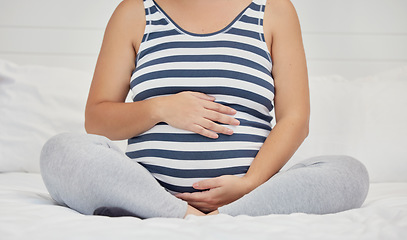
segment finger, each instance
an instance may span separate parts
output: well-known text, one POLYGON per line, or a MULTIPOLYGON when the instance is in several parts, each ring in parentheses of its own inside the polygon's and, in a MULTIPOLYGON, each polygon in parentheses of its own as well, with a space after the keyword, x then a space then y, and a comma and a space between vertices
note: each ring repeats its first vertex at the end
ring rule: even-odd
POLYGON ((238 125, 240 124, 239 120, 238 120, 233 117, 229 115, 223 114, 212 110, 206 109, 207 110, 203 112, 205 118, 209 119, 213 121, 230 125, 238 125))
POLYGON ((238 112, 236 110, 230 107, 226 106, 223 105, 218 103, 212 102, 206 102, 204 106, 206 108, 217 112, 226 114, 230 115, 234 115, 238 112))
POLYGON ((186 198, 188 194, 191 194, 189 193, 179 193, 173 196, 175 196, 176 197, 184 200, 185 196, 186 198))
POLYGON ((202 192, 184 193, 178 194, 175 196, 182 199, 182 200, 194 202, 209 202, 211 198, 212 200, 213 198, 214 192, 210 191, 200 191, 202 192))
POLYGON ((200 125, 207 130, 228 135, 232 135, 233 134, 233 130, 224 126, 218 124, 210 120, 206 119, 200 119, 200 121, 196 123, 199 125, 200 125))
POLYGON ((204 128, 204 127, 198 124, 195 124, 191 126, 189 130, 196 133, 209 138, 216 139, 219 137, 218 134, 217 134, 214 132, 204 128))
POLYGON ((199 92, 189 92, 194 96, 204 100, 213 101, 215 100, 215 97, 199 92))
POLYGON ((181 193, 177 194, 174 196, 185 201, 201 201, 198 199, 194 197, 196 196, 191 196, 192 193, 181 193))
MULTIPOLYGON (((193 184, 193 188, 201 190, 210 189, 220 187, 222 186, 219 178, 210 178, 212 179, 207 179, 197 182, 193 184)), ((204 195, 210 196, 211 191, 207 191, 208 194, 206 194, 204 195)))

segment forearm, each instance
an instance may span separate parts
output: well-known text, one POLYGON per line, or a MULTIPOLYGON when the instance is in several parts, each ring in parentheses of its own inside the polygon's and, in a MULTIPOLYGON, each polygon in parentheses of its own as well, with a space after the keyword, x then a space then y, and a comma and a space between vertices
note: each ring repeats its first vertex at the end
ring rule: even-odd
POLYGON ((286 118, 279 121, 269 135, 253 161, 248 171, 244 177, 246 180, 248 188, 247 191, 249 192, 265 182, 269 179, 281 169, 295 152, 307 136, 308 134, 308 123, 307 119, 286 118))
POLYGON ((138 135, 148 130, 160 122, 164 122, 173 127, 197 133, 210 138, 218 138, 218 133, 231 135, 233 133, 227 127, 214 123, 214 121, 229 125, 238 125, 240 122, 231 116, 236 113, 235 109, 213 102, 216 99, 205 94, 196 92, 181 92, 173 95, 156 97, 150 99, 132 103, 127 103, 107 101, 96 103, 91 102, 87 105, 85 120, 85 125, 87 132, 102 135, 114 140, 118 140, 127 139, 138 135))
POLYGON ((138 135, 148 130, 158 123, 159 119, 156 114, 156 105, 158 104, 156 98, 142 101, 129 103, 115 102, 103 102, 87 106, 85 116, 85 128, 88 133, 102 135, 107 137, 112 140, 121 140, 130 138, 138 135))

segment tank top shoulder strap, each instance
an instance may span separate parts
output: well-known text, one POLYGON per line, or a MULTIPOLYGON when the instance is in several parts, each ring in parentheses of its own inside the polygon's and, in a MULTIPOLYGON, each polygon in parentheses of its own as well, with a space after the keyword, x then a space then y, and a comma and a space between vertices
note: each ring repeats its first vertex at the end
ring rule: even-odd
POLYGON ((143 37, 142 42, 140 48, 143 49, 143 43, 151 39, 157 38, 161 36, 170 35, 177 33, 174 28, 170 25, 168 20, 164 14, 160 10, 158 6, 153 0, 144 0, 145 15, 145 19, 146 23, 143 37))
POLYGON ((256 14, 256 16, 258 20, 258 25, 262 26, 263 24, 264 13, 267 0, 254 0, 252 1, 251 10, 253 10, 256 14))
POLYGON ((268 0, 253 0, 248 10, 245 14, 249 17, 250 21, 251 24, 252 22, 251 30, 256 32, 257 35, 259 40, 263 42, 263 47, 267 54, 267 58, 271 63, 271 58, 270 54, 266 45, 263 26, 263 22, 266 4, 268 0))
POLYGON ((146 20, 147 25, 151 25, 152 21, 156 19, 157 18, 156 14, 158 11, 157 7, 154 2, 153 0, 143 0, 144 4, 146 20))

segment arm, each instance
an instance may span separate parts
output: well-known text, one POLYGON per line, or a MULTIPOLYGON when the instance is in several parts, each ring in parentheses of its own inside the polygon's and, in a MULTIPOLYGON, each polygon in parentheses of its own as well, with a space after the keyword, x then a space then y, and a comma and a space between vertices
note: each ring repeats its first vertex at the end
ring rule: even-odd
POLYGON ((252 190, 269 179, 282 168, 295 152, 307 136, 308 132, 310 110, 309 99, 308 77, 304 50, 302 40, 300 26, 296 12, 290 1, 275 1, 279 4, 269 4, 268 8, 273 10, 271 21, 277 24, 272 24, 273 30, 272 36, 273 42, 271 50, 273 62, 273 75, 275 82, 275 87, 276 91, 275 100, 276 125, 268 137, 254 160, 245 177, 249 183, 249 190, 252 190))
POLYGON ((201 93, 185 92, 169 96, 159 97, 132 103, 124 103, 129 90, 131 74, 135 67, 136 51, 140 45, 145 26, 145 18, 143 0, 124 0, 119 4, 108 23, 97 62, 88 98, 85 115, 85 127, 88 133, 102 135, 114 140, 129 139, 151 128, 159 122, 165 122, 172 126, 197 133, 210 138, 218 138, 217 133, 232 134, 228 128, 215 123, 214 121, 235 125, 239 124, 237 120, 230 116, 236 113, 233 109, 213 102, 214 98, 201 93))
POLYGON ((152 110, 153 101, 146 101, 134 103, 124 103, 129 90, 129 83, 132 71, 135 67, 136 49, 140 44, 141 39, 143 35, 145 25, 144 14, 144 7, 142 1, 131 1, 125 0, 119 4, 108 22, 91 85, 85 112, 85 127, 88 133, 103 135, 115 140, 122 139, 129 137, 152 127, 157 121, 152 110), (139 119, 136 124, 135 118, 139 119))
POLYGON ((193 206, 204 211, 212 211, 241 197, 265 182, 281 169, 294 153, 306 137, 308 133, 309 115, 310 109, 307 70, 299 23, 295 10, 290 1, 286 0, 268 1, 265 18, 271 30, 268 40, 272 40, 271 49, 273 64, 273 75, 275 82, 276 93, 275 97, 276 125, 257 154, 245 176, 241 178, 233 176, 223 176, 195 183, 194 188, 201 189, 210 189, 209 191, 194 193, 185 193, 177 196, 187 201, 193 206))

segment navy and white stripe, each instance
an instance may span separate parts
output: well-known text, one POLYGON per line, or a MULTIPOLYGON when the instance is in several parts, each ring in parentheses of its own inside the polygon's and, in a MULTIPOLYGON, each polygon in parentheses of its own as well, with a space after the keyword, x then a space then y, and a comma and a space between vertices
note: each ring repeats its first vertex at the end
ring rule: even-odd
POLYGON ((200 180, 223 175, 244 175, 272 128, 274 88, 271 72, 272 63, 263 34, 263 20, 265 0, 255 0, 246 8, 224 29, 210 34, 198 34, 187 32, 179 26, 152 0, 144 0, 146 16, 146 28, 137 57, 136 68, 132 75, 130 84, 134 101, 139 101, 160 96, 175 94, 184 91, 194 91, 201 92, 214 96, 217 102, 238 110, 235 116, 240 122, 240 126, 229 126, 234 132, 233 136, 220 135, 218 139, 212 139, 187 131, 174 128, 164 123, 159 124, 140 135, 129 139, 126 154, 149 170, 162 186, 172 193, 197 191, 192 188, 192 184, 200 180))

